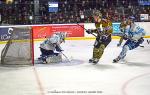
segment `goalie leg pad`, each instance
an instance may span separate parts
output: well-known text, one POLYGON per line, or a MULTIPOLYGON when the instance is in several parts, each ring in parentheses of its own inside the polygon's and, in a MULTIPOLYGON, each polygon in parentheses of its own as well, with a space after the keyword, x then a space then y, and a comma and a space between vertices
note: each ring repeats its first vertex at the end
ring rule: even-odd
POLYGON ((56 56, 57 55, 49 56, 46 60, 46 61, 48 64, 51 63, 57 63, 62 62, 62 56, 63 55, 59 54, 56 56))

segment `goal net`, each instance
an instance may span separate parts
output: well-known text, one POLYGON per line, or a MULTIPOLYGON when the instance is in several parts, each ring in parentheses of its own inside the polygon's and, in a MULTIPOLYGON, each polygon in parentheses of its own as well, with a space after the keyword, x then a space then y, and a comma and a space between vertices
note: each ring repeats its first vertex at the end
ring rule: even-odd
POLYGON ((32 65, 34 63, 33 54, 33 50, 32 46, 33 41, 32 36, 32 28, 29 26, 22 26, 20 27, 13 27, 8 29, 8 32, 11 33, 11 34, 8 41, 3 49, 1 53, 1 64, 5 64, 8 65, 6 64, 17 65, 32 65))

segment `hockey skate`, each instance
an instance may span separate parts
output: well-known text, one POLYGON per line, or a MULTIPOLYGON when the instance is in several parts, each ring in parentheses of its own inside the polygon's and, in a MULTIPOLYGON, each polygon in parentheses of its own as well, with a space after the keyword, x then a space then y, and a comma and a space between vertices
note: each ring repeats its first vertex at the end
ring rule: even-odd
POLYGON ((122 45, 119 43, 118 42, 117 47, 120 47, 122 45))
POLYGON ((94 65, 98 63, 99 61, 100 60, 96 58, 95 60, 94 58, 93 65, 94 65))
POLYGON ((120 57, 118 57, 114 59, 113 62, 114 63, 118 63, 118 62, 120 59, 120 57))
POLYGON ((47 62, 46 60, 47 56, 40 56, 38 59, 39 63, 44 64, 48 63, 47 62))
POLYGON ((97 64, 99 61, 99 59, 95 58, 91 58, 93 59, 89 59, 89 63, 93 63, 93 65, 97 64))
POLYGON ((90 60, 89 58, 89 63, 93 63, 94 59, 92 57, 90 60))

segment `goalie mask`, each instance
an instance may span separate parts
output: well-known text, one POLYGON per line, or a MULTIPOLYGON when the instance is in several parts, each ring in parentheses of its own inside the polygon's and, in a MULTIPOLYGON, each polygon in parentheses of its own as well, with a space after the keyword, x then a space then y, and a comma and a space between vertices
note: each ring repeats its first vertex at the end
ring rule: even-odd
POLYGON ((65 37, 66 39, 67 33, 65 32, 57 32, 56 35, 59 35, 60 39, 60 41, 65 42, 65 37))

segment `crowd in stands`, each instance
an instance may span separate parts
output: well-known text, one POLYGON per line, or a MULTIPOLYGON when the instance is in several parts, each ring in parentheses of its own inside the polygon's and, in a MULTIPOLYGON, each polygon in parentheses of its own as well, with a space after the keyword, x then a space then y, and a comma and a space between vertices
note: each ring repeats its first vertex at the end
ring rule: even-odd
MULTIPOLYGON (((110 19, 114 22, 119 22, 123 19, 131 15, 135 16, 136 20, 136 21, 140 21, 140 14, 149 14, 150 16, 150 6, 145 6, 139 5, 138 0, 56 0, 54 1, 58 1, 58 12, 49 12, 48 9, 48 1, 53 1, 51 0, 13 0, 13 3, 7 4, 4 1, 6 0, 0 0, 0 24, 10 24, 14 25, 21 24, 52 24, 71 23, 81 22, 80 23, 86 22, 88 23, 93 21, 90 18, 90 14, 95 10, 99 10, 102 12, 103 16, 110 17, 110 19)), ((150 19, 148 20, 149 22, 150 20, 150 19)))

